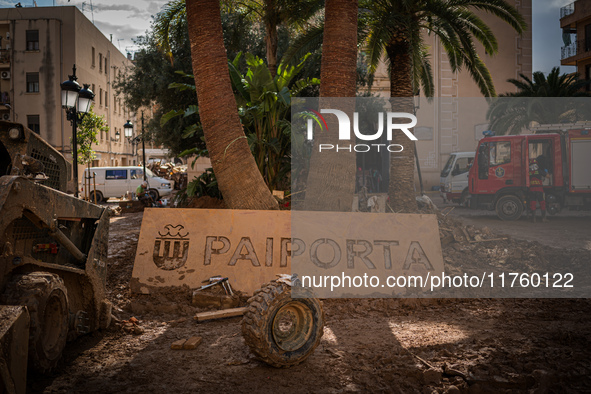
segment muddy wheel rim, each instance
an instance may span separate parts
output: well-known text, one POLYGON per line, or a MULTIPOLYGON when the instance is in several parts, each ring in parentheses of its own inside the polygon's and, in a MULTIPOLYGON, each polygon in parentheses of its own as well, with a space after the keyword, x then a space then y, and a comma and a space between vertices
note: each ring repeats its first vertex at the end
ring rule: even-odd
POLYGON ((502 209, 504 214, 511 216, 515 214, 516 214, 518 208, 516 203, 512 201, 511 201, 504 203, 502 209))
POLYGON ((280 308, 274 318, 272 330, 274 339, 278 347, 285 351, 293 351, 299 349, 307 342, 311 335, 313 322, 311 309, 299 301, 293 301, 280 308))

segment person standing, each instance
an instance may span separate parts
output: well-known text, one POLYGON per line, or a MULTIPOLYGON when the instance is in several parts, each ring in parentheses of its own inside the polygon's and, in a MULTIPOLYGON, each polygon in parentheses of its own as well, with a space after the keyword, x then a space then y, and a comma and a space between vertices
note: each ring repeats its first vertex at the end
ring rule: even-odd
POLYGON ((546 213, 546 205, 543 184, 543 180, 547 174, 541 170, 536 159, 530 159, 529 166, 529 174, 530 184, 528 190, 528 194, 530 209, 532 216, 532 222, 536 223, 536 213, 537 203, 539 202, 542 215, 542 222, 547 222, 546 213))

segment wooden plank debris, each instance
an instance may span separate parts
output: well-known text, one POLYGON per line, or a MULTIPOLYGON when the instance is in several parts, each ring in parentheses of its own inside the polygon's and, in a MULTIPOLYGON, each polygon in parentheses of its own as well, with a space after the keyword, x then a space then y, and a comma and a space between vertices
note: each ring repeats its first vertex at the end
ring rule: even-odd
POLYGON ((171 349, 174 350, 193 350, 197 348, 202 342, 203 338, 199 336, 192 336, 191 338, 187 339, 181 339, 176 341, 171 344, 171 349))
POLYGON ((187 339, 181 339, 176 341, 171 344, 171 349, 174 350, 178 350, 183 349, 183 345, 185 344, 186 340, 187 339))
POLYGON ((248 308, 246 307, 242 307, 238 308, 235 308, 223 310, 197 313, 194 318, 196 320, 200 322, 201 321, 211 320, 224 318, 240 316, 244 314, 248 308))
POLYGON ((183 344, 183 349, 188 350, 192 350, 194 349, 202 343, 203 339, 202 337, 198 336, 194 336, 190 338, 183 344))

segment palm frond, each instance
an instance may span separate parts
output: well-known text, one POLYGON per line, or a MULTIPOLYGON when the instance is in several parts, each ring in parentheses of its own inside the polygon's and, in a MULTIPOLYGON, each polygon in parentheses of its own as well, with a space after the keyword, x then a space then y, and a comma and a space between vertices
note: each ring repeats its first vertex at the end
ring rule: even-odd
POLYGON ((183 21, 186 21, 186 5, 185 0, 173 0, 166 4, 161 12, 157 14, 153 25, 154 35, 157 45, 161 52, 169 59, 172 65, 173 60, 170 37, 173 33, 173 30, 181 25, 183 21))
POLYGON ((281 60, 281 63, 295 65, 304 56, 308 53, 314 52, 320 49, 322 45, 324 26, 323 22, 315 26, 310 27, 306 32, 298 36, 290 46, 287 51, 283 56, 281 60))
POLYGON ((528 28, 527 23, 524 18, 515 7, 504 0, 450 0, 446 3, 451 7, 458 7, 471 8, 484 11, 497 17, 507 23, 517 32, 521 34, 528 28))

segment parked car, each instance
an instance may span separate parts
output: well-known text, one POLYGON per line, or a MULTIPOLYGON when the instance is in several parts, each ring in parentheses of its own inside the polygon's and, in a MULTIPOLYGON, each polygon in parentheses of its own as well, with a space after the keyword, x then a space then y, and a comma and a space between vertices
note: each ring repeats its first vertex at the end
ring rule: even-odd
MULTIPOLYGON (((93 167, 89 169, 85 169, 81 181, 81 192, 84 193, 85 184, 88 184, 88 178, 90 173, 90 186, 89 188, 91 201, 94 201, 94 194, 96 191, 96 201, 101 202, 113 197, 121 197, 128 193, 133 193, 143 180, 143 167, 129 166, 127 167, 93 167), (92 173, 96 174, 94 180, 92 178, 92 173)), ((151 170, 146 169, 146 179, 148 183, 148 191, 155 202, 161 197, 170 194, 174 188, 174 182, 157 176, 151 170)))
POLYGON ((466 203, 469 196, 468 185, 468 173, 475 156, 475 152, 453 152, 450 156, 440 175, 440 193, 443 200, 458 203, 463 205, 466 203))

